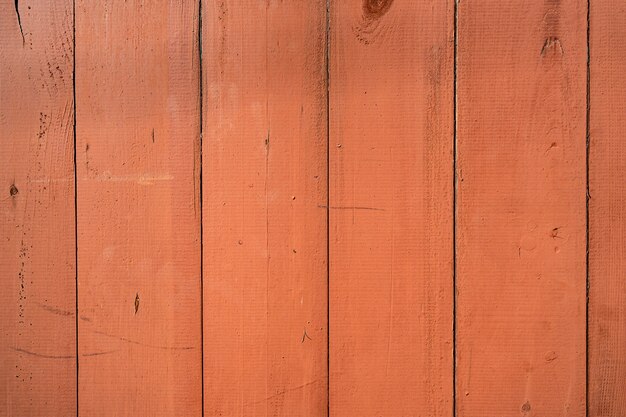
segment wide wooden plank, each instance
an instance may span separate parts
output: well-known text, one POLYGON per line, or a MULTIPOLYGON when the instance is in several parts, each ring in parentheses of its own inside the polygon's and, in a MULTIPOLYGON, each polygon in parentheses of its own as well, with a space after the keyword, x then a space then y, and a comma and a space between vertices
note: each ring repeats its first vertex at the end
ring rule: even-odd
POLYGON ((326 1, 215 1, 203 2, 203 71, 204 77, 203 148, 204 350, 205 414, 213 416, 326 416, 327 410, 327 143, 325 44, 326 38, 326 1))
POLYGON ((453 91, 454 1, 335 1, 330 2, 330 397, 331 416, 451 416, 453 384, 452 344, 453 302, 453 91))
POLYGON ((70 416, 76 412, 75 241, 73 138, 73 16, 71 0, 43 0, 36 2, 3 1, 0 5, 0 301, 0 416, 70 416))
POLYGON ((591 3, 590 16, 590 82, 589 205, 589 356, 589 392, 588 405, 590 417, 616 417, 626 415, 626 343, 626 282, 623 277, 626 272, 626 167, 626 148, 623 137, 626 126, 626 46, 619 40, 626 36, 626 4, 622 1, 611 0, 591 3))
POLYGON ((199 170, 200 118, 198 2, 189 0, 148 2, 137 0, 102 2, 78 0, 76 6, 77 196, 78 217, 79 383, 79 411, 81 416, 113 415, 128 416, 196 416, 201 414, 201 311, 199 170))
POLYGON ((524 3, 513 0, 500 1, 461 1, 458 5, 457 108, 457 362, 456 392, 457 416, 585 416, 586 176, 586 0, 550 0, 524 3))

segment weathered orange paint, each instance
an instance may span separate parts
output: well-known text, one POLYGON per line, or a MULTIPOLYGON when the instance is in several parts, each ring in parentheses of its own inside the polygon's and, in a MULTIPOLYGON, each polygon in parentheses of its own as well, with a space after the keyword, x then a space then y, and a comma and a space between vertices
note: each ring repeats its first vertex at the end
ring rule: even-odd
POLYGON ((508 416, 585 416, 586 196, 586 0, 527 2, 507 1, 461 1, 458 5, 457 106, 457 214, 456 218, 457 294, 457 362, 456 386, 457 417, 508 416))
POLYGON ((73 126, 74 122, 72 73, 73 59, 72 1, 41 0, 33 3, 6 1, 0 2, 0 416, 64 417, 75 414, 76 402, 75 250, 74 211, 73 126))
POLYGON ((327 416, 327 206, 326 21, 326 2, 305 0, 284 2, 248 0, 244 1, 208 1, 203 4, 203 172, 204 326, 205 415, 319 417, 327 416))
POLYGON ((624 244, 624 105, 626 98, 625 6, 616 0, 545 0, 532 2, 481 0, 106 0, 6 0, 0 3, 0 416, 202 416, 369 417, 451 417, 516 416, 621 417, 626 414, 626 400, 624 244))
POLYGON ((450 1, 337 1, 330 1, 330 293, 330 414, 334 417, 452 416, 453 346, 453 95, 454 3, 450 1))
POLYGON ((201 414, 201 305, 199 165, 200 125, 198 1, 145 2, 138 0, 99 2, 80 0, 76 3, 77 199, 78 214, 79 410, 80 416, 196 416, 201 414))
POLYGON ((626 190, 624 183, 626 176, 626 149, 624 145, 626 89, 626 45, 620 41, 626 34, 626 3, 611 1, 591 2, 590 19, 590 98, 589 179, 589 346, 589 417, 617 417, 626 415, 626 343, 626 281, 624 277, 626 270, 625 224, 626 220, 626 190))

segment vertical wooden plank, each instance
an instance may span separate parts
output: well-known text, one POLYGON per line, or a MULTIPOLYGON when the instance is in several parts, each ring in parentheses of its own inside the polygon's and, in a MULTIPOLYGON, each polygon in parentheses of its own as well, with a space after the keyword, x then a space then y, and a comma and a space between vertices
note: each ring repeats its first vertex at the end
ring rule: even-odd
POLYGON ((73 141, 73 20, 72 1, 3 1, 0 6, 0 202, 0 377, 0 416, 72 416, 76 409, 75 245, 73 141))
POLYGON ((111 415, 156 416, 196 416, 201 414, 201 350, 199 162, 200 96, 199 81, 198 2, 189 0, 149 2, 137 0, 93 2, 78 0, 76 6, 76 47, 78 258, 79 280, 79 412, 83 416, 111 415))
POLYGON ((586 2, 582 0, 549 0, 526 3, 515 1, 467 1, 458 2, 457 103, 457 376, 456 396, 458 417, 494 415, 565 416, 585 416, 586 176, 586 2))
POLYGON ((327 142, 325 44, 326 6, 324 1, 215 1, 203 2, 204 143, 203 148, 204 347, 205 411, 207 415, 248 416, 326 416, 327 403, 327 222, 325 206, 327 197, 327 142))
POLYGON ((453 230, 453 53, 454 5, 452 1, 366 0, 362 1, 331 1, 330 8, 330 307, 330 408, 332 416, 452 416, 453 230))
POLYGON ((624 243, 626 236, 626 153, 623 138, 626 122, 624 118, 626 107, 626 46, 620 41, 626 34, 626 3, 618 1, 591 2, 590 19, 590 129, 589 162, 589 333, 588 341, 589 363, 589 417, 616 417, 626 415, 626 389, 623 384, 626 379, 626 283, 624 279, 626 247, 624 243))

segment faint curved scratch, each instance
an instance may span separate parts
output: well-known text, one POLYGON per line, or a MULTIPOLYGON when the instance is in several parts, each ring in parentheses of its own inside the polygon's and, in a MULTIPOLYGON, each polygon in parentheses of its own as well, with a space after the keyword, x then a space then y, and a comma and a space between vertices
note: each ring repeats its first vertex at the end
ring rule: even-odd
POLYGON ((51 313, 62 316, 72 316, 75 314, 72 312, 68 311, 58 308, 41 303, 37 303, 41 308, 51 313))
POLYGON ((109 354, 117 352, 117 350, 112 350, 108 351, 99 352, 87 353, 83 354, 80 356, 86 357, 97 356, 109 354))
POLYGON ((90 330, 94 333, 117 339, 128 343, 137 345, 156 349, 169 350, 191 350, 195 348, 192 346, 184 346, 180 347, 159 345, 152 345, 143 343, 130 339, 109 334, 108 333, 96 330, 90 330))
POLYGON ((249 405, 253 405, 261 403, 286 394, 295 391, 300 390, 314 384, 326 379, 326 377, 322 377, 301 385, 283 390, 275 394, 258 401, 250 403, 247 404, 249 405))
POLYGON ((53 359, 74 359, 75 357, 76 356, 55 355, 51 355, 43 354, 26 350, 21 348, 16 347, 12 347, 11 349, 17 352, 23 353, 29 355, 42 358, 53 359))

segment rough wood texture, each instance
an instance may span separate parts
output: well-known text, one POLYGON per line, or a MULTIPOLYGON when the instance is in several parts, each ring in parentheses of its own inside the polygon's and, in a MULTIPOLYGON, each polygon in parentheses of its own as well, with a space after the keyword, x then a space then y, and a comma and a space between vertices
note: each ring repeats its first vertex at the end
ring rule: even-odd
POLYGON ((626 45, 621 41, 626 34, 626 4, 620 1, 591 2, 590 19, 590 136, 589 159, 589 321, 589 417, 620 417, 626 415, 626 334, 626 283, 624 276, 626 269, 626 184, 626 150, 623 137, 626 125, 626 45))
POLYGON ((327 410, 327 192, 326 70, 325 66, 326 2, 305 0, 284 2, 247 0, 243 1, 208 1, 203 4, 204 129, 203 133, 204 345, 205 415, 242 416, 326 416, 327 410))
POLYGON ((443 417, 452 415, 453 232, 452 193, 453 157, 453 55, 454 5, 452 1, 335 1, 330 2, 330 397, 331 416, 391 417, 419 415, 443 417))
POLYGON ((198 20, 198 1, 147 2, 138 0, 95 2, 80 0, 76 3, 77 197, 78 212, 79 326, 79 410, 81 415, 192 416, 201 414, 201 349, 199 161, 200 119, 198 20))
POLYGON ((73 140, 73 103, 72 80, 73 52, 72 1, 43 0, 36 2, 2 2, 0 8, 0 287, 0 416, 69 416, 76 412, 75 270, 73 140))
POLYGON ((586 88, 586 1, 578 0, 521 3, 514 0, 500 1, 461 1, 458 6, 457 127, 457 372, 457 415, 462 417, 503 416, 585 416, 585 316, 586 168, 585 164, 586 88))

